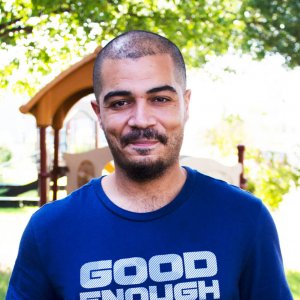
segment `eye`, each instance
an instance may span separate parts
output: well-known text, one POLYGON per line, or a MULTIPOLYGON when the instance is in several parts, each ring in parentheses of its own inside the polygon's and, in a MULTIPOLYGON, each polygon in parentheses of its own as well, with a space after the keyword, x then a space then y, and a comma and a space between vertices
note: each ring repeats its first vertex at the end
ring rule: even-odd
POLYGON ((170 101, 171 100, 165 97, 159 96, 157 96, 153 98, 153 102, 165 103, 170 101))
POLYGON ((110 107, 114 109, 119 109, 124 107, 128 105, 130 103, 126 100, 117 100, 119 101, 115 101, 111 103, 110 107))

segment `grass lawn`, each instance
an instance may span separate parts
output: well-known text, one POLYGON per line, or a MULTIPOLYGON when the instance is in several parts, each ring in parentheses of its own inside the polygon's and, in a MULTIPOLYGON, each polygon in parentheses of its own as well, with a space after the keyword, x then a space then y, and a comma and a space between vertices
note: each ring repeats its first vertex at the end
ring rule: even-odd
MULTIPOLYGON (((27 219, 39 208, 35 206, 26 206, 21 208, 0 208, 0 233, 1 239, 4 245, 8 245, 9 240, 7 240, 8 235, 7 232, 7 227, 13 228, 12 227, 16 228, 19 226, 15 226, 15 223, 19 225, 22 219, 23 227, 27 223, 27 219)), ((3 266, 4 261, 0 261, 0 298, 1 300, 5 299, 5 296, 11 272, 10 268, 6 266, 3 266)), ((24 228, 20 228, 17 233, 18 235, 22 232, 24 228)), ((11 229, 10 234, 15 234, 16 232, 11 229)))
POLYGON ((5 297, 9 280, 11 272, 9 269, 5 269, 7 270, 0 270, 0 299, 5 299, 5 297))
POLYGON ((294 271, 287 271, 287 279, 291 290, 294 298, 294 300, 300 300, 300 272, 294 271))

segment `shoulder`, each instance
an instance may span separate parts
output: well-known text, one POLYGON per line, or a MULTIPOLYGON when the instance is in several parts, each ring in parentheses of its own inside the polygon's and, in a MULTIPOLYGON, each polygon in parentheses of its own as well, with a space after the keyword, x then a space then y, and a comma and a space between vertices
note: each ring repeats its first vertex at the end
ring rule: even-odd
POLYGON ((202 174, 194 170, 191 170, 195 179, 194 180, 193 203, 195 211, 204 211, 204 214, 213 220, 214 224, 218 224, 220 228, 227 226, 232 232, 237 231, 241 233, 245 236, 250 248, 252 243, 260 242, 262 238, 269 242, 271 240, 278 241, 276 226, 268 208, 264 205, 263 201, 252 194, 235 186, 229 184, 225 182, 202 174))
POLYGON ((222 180, 211 177, 207 175, 201 173, 193 169, 187 168, 188 174, 194 184, 194 188, 199 191, 205 195, 209 195, 211 197, 222 196, 222 195, 233 199, 240 198, 246 199, 249 201, 253 201, 257 203, 261 203, 260 199, 259 199, 249 192, 238 187, 228 183, 222 180))
POLYGON ((221 211, 223 216, 231 216, 235 218, 244 217, 248 219, 257 219, 261 215, 263 216, 268 215, 268 210, 263 203, 262 200, 249 192, 218 179, 202 174, 195 170, 188 169, 188 173, 193 179, 193 196, 199 199, 200 197, 211 210, 221 211))
POLYGON ((95 197, 95 184, 99 183, 99 179, 93 179, 87 184, 76 190, 66 197, 62 199, 51 202, 46 204, 33 214, 30 220, 30 224, 31 224, 35 227, 39 226, 46 227, 53 223, 58 222, 63 220, 66 221, 70 218, 73 218, 79 215, 84 207, 88 207, 90 202, 92 202, 95 197))

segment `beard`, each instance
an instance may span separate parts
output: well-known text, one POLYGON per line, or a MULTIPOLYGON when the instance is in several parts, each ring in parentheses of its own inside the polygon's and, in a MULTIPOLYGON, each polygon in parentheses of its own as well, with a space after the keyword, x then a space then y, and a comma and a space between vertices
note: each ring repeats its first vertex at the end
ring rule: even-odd
POLYGON ((144 129, 134 129, 129 133, 120 138, 122 148, 140 138, 144 138, 154 140, 156 140, 162 144, 167 148, 166 154, 162 158, 152 159, 146 156, 152 151, 149 149, 135 149, 140 156, 144 156, 143 158, 136 160, 128 158, 117 145, 108 135, 104 130, 104 132, 115 163, 118 167, 124 171, 128 178, 137 182, 144 182, 156 179, 162 176, 168 168, 178 161, 180 149, 183 141, 183 130, 179 133, 169 138, 166 135, 162 134, 155 130, 150 128, 144 129))

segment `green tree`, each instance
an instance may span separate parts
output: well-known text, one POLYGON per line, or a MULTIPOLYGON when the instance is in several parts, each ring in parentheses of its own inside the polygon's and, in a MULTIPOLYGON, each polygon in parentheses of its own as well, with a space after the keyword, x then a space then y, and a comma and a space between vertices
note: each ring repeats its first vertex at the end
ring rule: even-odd
MULTIPOLYGON (((12 153, 9 148, 8 148, 5 146, 0 146, 0 182, 4 181, 3 180, 2 171, 3 173, 3 168, 2 164, 7 162, 11 160, 12 158, 12 153)), ((0 192, 0 196, 3 192, 3 191, 2 189, 0 192)))
POLYGON ((253 53, 256 58, 260 59, 265 57, 266 53, 279 53, 284 56, 287 65, 291 67, 300 66, 300 2, 297 0, 271 0, 267 1, 255 0, 243 0, 240 12, 244 15, 243 21, 245 28, 241 41, 242 49, 246 52, 253 53))
POLYGON ((268 52, 278 52, 284 56, 288 65, 293 66, 300 65, 299 48, 299 20, 300 16, 298 0, 270 1, 239 0, 203 0, 191 1, 169 0, 84 0, 80 1, 64 0, 0 0, 0 57, 6 55, 5 63, 2 63, 1 82, 1 87, 7 87, 9 83, 18 87, 19 91, 27 91, 32 94, 42 82, 42 78, 49 73, 57 74, 63 69, 86 54, 91 52, 103 41, 107 41, 121 32, 132 29, 144 29, 153 31, 169 37, 182 49, 187 62, 191 66, 198 66, 208 61, 211 56, 223 54, 233 48, 252 53, 254 57, 261 58, 268 52), (23 69, 32 73, 30 77, 13 80, 10 76, 23 69))
POLYGON ((207 141, 213 146, 217 148, 222 156, 227 156, 232 154, 237 145, 242 143, 246 143, 245 172, 245 176, 247 179, 247 189, 265 202, 271 209, 276 209, 283 199, 283 196, 289 192, 291 188, 300 186, 300 168, 290 163, 288 157, 284 154, 270 151, 266 152, 251 147, 244 126, 244 122, 240 116, 236 115, 230 115, 228 116, 224 116, 218 125, 208 131, 206 135, 207 141))
POLYGON ((246 137, 243 119, 238 115, 231 114, 227 116, 223 116, 220 122, 215 127, 208 130, 206 134, 206 139, 209 144, 217 146, 218 150, 219 150, 221 155, 225 156, 229 156, 238 144, 246 143, 246 137))
POLYGON ((283 199, 283 196, 289 192, 291 188, 300 186, 300 168, 290 163, 286 155, 270 151, 265 153, 257 149, 253 149, 247 149, 245 173, 246 172, 248 180, 248 190, 260 198, 273 209, 277 208, 283 199))
POLYGON ((4 146, 0 146, 0 164, 8 161, 11 160, 12 156, 12 154, 10 150, 6 147, 4 146))

